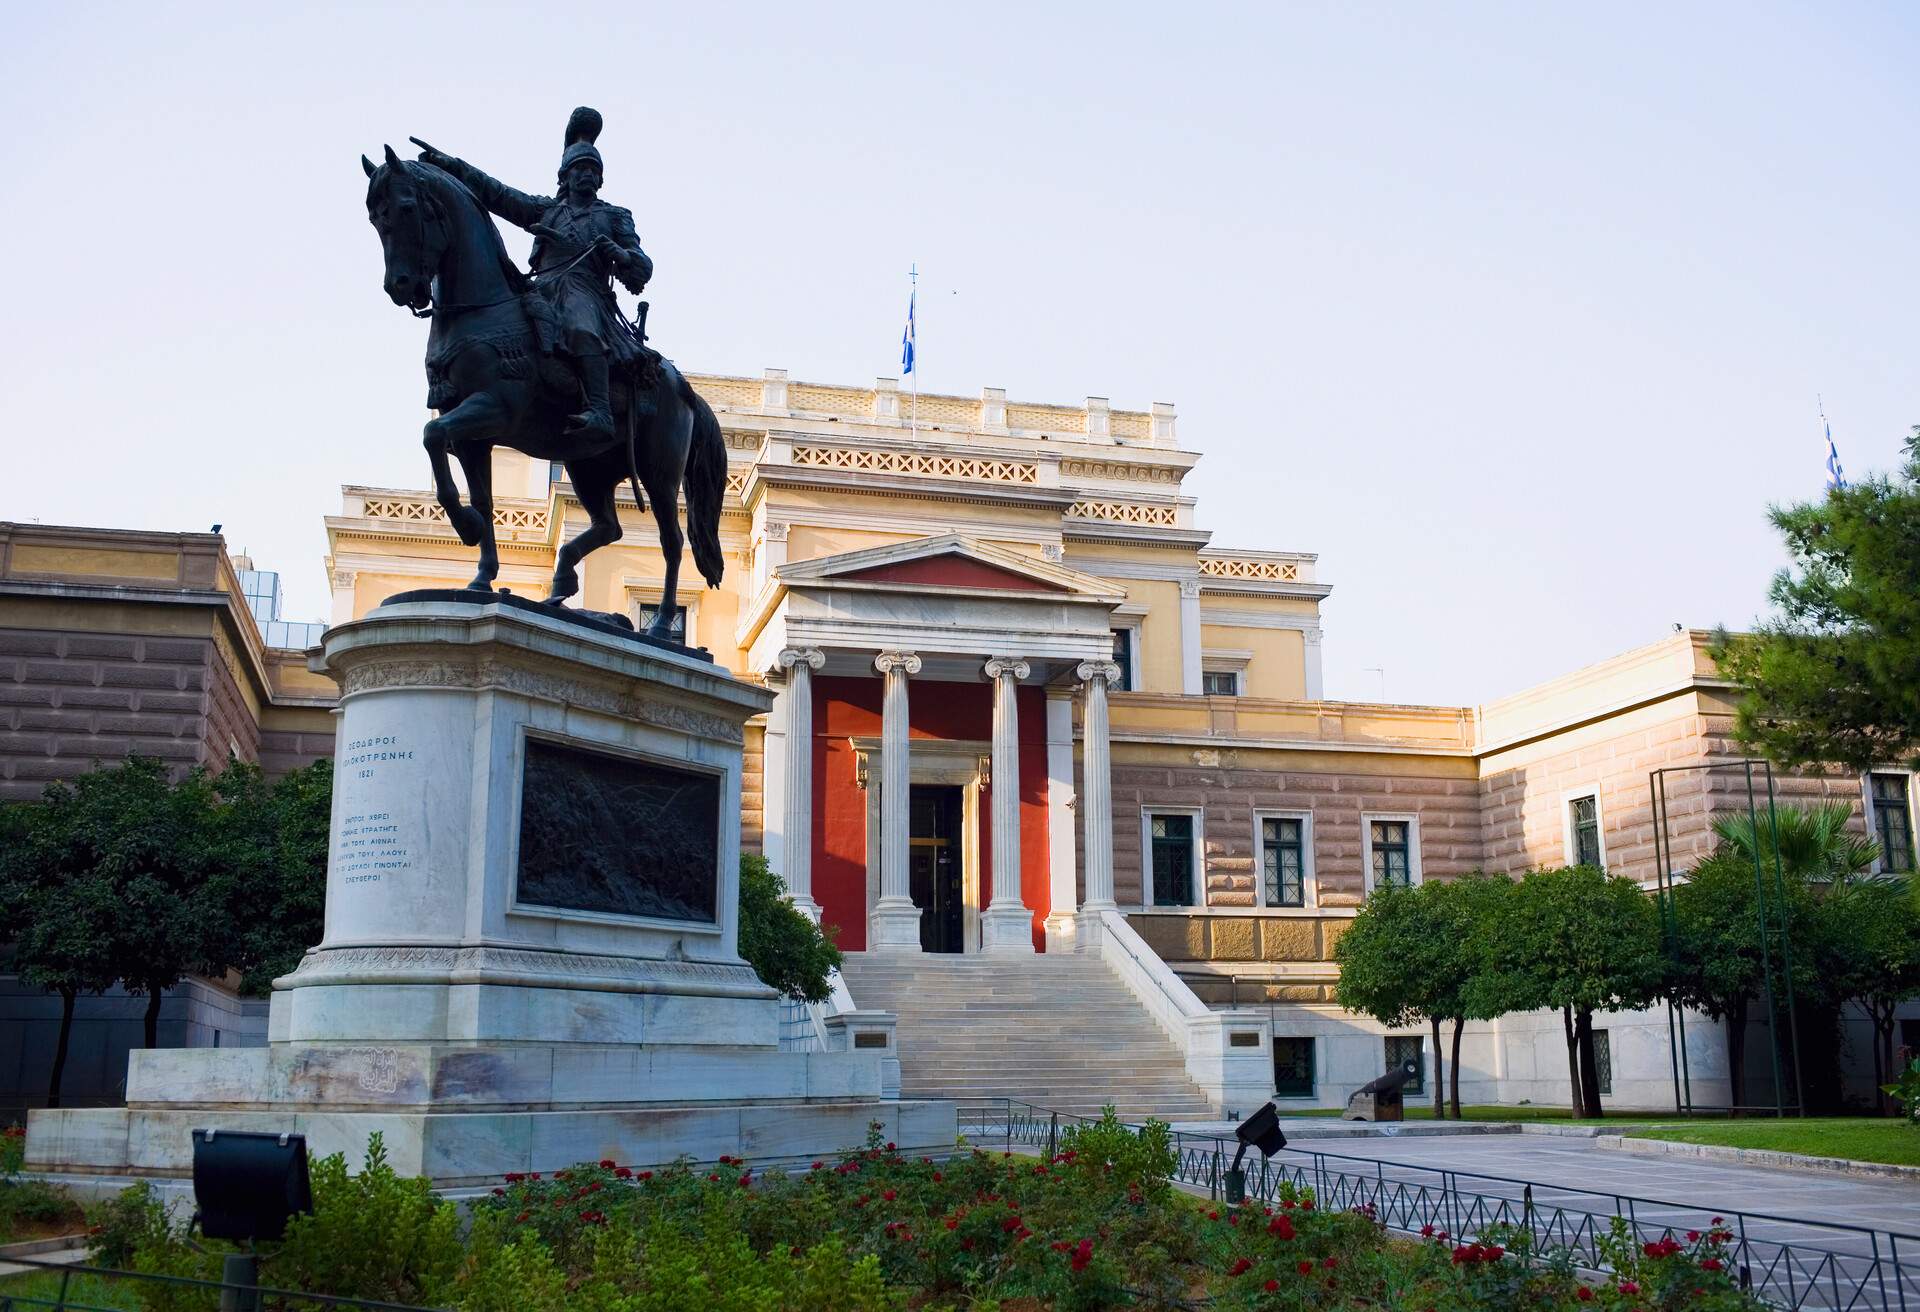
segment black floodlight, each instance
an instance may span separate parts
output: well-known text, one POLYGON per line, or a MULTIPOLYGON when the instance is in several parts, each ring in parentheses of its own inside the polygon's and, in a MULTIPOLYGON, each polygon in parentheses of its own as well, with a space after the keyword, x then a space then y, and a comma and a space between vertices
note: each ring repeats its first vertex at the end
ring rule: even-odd
POLYGON ((1235 1129, 1235 1137, 1240 1143, 1231 1165, 1227 1170, 1225 1184, 1229 1204, 1238 1205, 1245 1201, 1245 1172, 1241 1164, 1248 1147, 1258 1148, 1265 1159, 1286 1146, 1286 1137, 1280 1128, 1275 1103, 1269 1101, 1235 1129))
POLYGON ((1270 1100, 1236 1129, 1235 1135, 1244 1147, 1249 1146, 1256 1148, 1267 1158, 1286 1147, 1287 1139, 1280 1127, 1276 1106, 1270 1100))
POLYGON ((193 1179, 199 1229, 208 1238, 247 1242, 282 1239, 289 1216, 312 1212, 307 1150, 303 1134, 202 1129, 193 1131, 193 1179))

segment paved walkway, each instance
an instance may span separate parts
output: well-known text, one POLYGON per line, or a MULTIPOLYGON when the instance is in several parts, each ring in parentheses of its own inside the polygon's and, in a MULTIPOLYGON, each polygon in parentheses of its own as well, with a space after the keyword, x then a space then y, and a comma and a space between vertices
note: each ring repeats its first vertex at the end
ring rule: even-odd
POLYGON ((1478 1204, 1472 1196, 1520 1202, 1529 1184, 1535 1218, 1554 1229, 1562 1246, 1582 1247, 1615 1214, 1629 1217, 1642 1240, 1710 1228, 1712 1216, 1724 1214, 1737 1239, 1729 1255, 1748 1268, 1756 1291, 1782 1306, 1810 1309, 1920 1309, 1920 1238, 1898 1248, 1896 1266, 1887 1230, 1920 1236, 1920 1185, 1680 1157, 1646 1157, 1598 1147, 1592 1139, 1530 1134, 1468 1134, 1299 1141, 1274 1159, 1318 1185, 1327 1200, 1343 1207, 1358 1199, 1379 1200, 1384 1219, 1409 1228, 1426 1218, 1464 1233, 1499 1217, 1500 1203, 1478 1204))
MULTIPOLYGON (((1405 1179, 1432 1178, 1432 1171, 1464 1172, 1534 1182, 1536 1203, 1563 1201, 1572 1206, 1575 1197, 1612 1196, 1659 1199, 1696 1210, 1753 1212, 1814 1222, 1920 1235, 1920 1184, 1678 1157, 1647 1157, 1600 1148, 1590 1139, 1543 1135, 1507 1134, 1452 1137, 1389 1137, 1300 1142, 1302 1150, 1326 1152, 1336 1159, 1366 1159, 1337 1163, 1344 1169, 1367 1170, 1366 1161, 1383 1163, 1391 1176, 1405 1179)), ((1503 1192, 1462 1179, 1460 1188, 1478 1192, 1503 1192)), ((1283 1155, 1296 1159, 1304 1154, 1290 1151, 1283 1155)))

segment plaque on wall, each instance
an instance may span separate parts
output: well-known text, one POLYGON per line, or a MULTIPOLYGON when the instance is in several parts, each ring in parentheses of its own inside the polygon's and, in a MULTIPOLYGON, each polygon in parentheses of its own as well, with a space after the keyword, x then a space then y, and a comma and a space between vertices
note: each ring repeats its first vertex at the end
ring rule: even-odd
POLYGON ((711 923, 717 920, 719 776, 527 738, 521 800, 517 902, 561 909, 711 923))

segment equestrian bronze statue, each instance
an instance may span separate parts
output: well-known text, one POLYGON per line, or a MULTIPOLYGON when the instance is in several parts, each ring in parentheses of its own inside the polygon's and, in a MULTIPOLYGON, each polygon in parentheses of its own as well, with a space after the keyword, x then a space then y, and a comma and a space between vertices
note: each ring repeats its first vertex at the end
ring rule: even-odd
POLYGON ((365 204, 384 251, 386 292, 395 303, 431 319, 426 356, 429 407, 438 412, 423 431, 439 501, 464 544, 480 547, 479 569, 468 587, 491 591, 499 569, 491 503, 491 450, 497 443, 563 465, 591 523, 560 549, 547 602, 557 605, 579 590, 577 564, 590 551, 621 539, 617 491, 628 480, 641 510, 651 498, 665 565, 661 604, 649 634, 666 639, 675 611, 683 539, 676 510, 684 487, 690 545, 701 576, 718 587, 724 568, 717 528, 728 465, 717 419, 673 365, 646 346, 643 331, 622 318, 611 283, 615 278, 637 295, 653 274, 628 211, 597 199, 604 171, 596 145, 602 118, 583 107, 569 120, 556 197, 525 194, 422 142, 418 161, 401 160, 389 146, 381 166, 361 157, 369 182, 365 204), (535 234, 530 275, 521 272, 508 255, 489 211, 535 234), (450 473, 449 454, 463 467, 471 504, 464 504, 450 473))

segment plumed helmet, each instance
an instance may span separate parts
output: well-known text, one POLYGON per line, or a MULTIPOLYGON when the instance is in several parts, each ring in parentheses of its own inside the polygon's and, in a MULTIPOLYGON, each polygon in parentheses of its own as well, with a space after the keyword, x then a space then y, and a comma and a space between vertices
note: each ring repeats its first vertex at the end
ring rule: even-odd
POLYGON ((603 127, 603 118, 597 110, 582 105, 572 112, 567 125, 564 150, 559 172, 563 176, 572 165, 583 159, 590 160, 604 172, 604 164, 594 144, 603 127))

